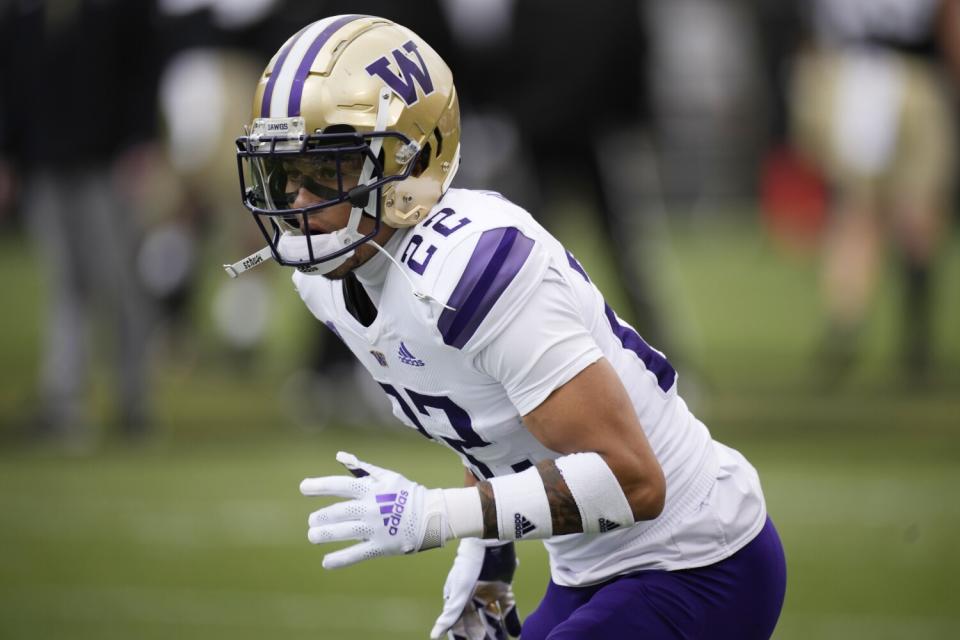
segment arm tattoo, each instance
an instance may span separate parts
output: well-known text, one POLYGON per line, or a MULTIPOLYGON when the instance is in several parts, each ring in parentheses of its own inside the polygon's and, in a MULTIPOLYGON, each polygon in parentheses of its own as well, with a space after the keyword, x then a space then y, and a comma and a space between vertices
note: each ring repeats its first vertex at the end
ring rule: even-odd
POLYGON ((547 496, 552 518, 553 535, 560 535, 583 532, 583 527, 579 508, 560 471, 552 460, 547 460, 536 465, 542 479, 547 496))
POLYGON ((483 481, 476 484, 479 493, 481 503, 483 522, 483 532, 482 537, 486 539, 499 537, 497 513, 493 487, 488 481, 483 481))
MULTIPOLYGON (((546 493, 551 513, 553 535, 560 535, 583 532, 583 527, 579 508, 562 475, 553 460, 547 460, 537 465, 546 493)), ((482 481, 476 485, 480 495, 483 520, 483 538, 499 538, 496 502, 492 485, 487 481, 482 481)))

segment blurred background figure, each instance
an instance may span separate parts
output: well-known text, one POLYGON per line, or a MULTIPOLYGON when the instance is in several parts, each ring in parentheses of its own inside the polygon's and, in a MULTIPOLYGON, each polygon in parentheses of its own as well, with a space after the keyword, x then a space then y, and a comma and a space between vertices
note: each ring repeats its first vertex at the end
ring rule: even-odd
MULTIPOLYGON (((139 253, 138 270, 152 297, 157 300, 160 317, 158 342, 184 366, 191 367, 198 356, 195 307, 205 268, 200 262, 206 247, 219 254, 238 247, 255 249, 256 238, 245 228, 233 205, 237 190, 235 165, 228 161, 251 109, 247 78, 260 72, 268 54, 260 48, 278 4, 275 0, 159 0, 158 11, 164 63, 158 78, 158 106, 163 127, 161 139, 163 162, 152 176, 148 232, 139 253)), ((256 273, 244 283, 220 278, 212 291, 212 328, 219 347, 216 354, 235 368, 247 371, 258 357, 268 331, 268 308, 271 300, 263 273, 256 273)))
MULTIPOLYGON (((464 90, 475 101, 505 109, 515 127, 517 147, 513 157, 499 164, 500 177, 510 177, 503 190, 554 233, 561 233, 572 209, 586 225, 573 232, 597 233, 628 306, 622 312, 651 344, 667 351, 666 337, 653 301, 652 274, 654 270, 651 184, 644 184, 644 164, 652 161, 646 89, 646 35, 640 3, 598 0, 585 12, 581 4, 526 0, 494 3, 509 10, 504 50, 511 60, 506 65, 491 46, 486 48, 490 57, 469 56, 486 64, 468 66, 472 76, 464 90)), ((512 137, 495 135, 481 149, 507 142, 503 150, 511 150, 512 137)))
POLYGON ((859 338, 867 319, 884 256, 892 243, 904 280, 901 357, 905 375, 916 382, 928 371, 935 348, 930 339, 933 301, 933 272, 944 240, 956 169, 956 135, 946 62, 956 55, 960 24, 955 0, 814 0, 801 6, 810 31, 809 43, 796 56, 791 101, 794 143, 823 173, 830 193, 829 216, 823 240, 822 289, 827 324, 822 346, 825 363, 833 378, 842 375, 857 358, 859 338))
POLYGON ((3 83, 0 136, 1 152, 19 188, 16 196, 25 224, 32 234, 48 292, 39 396, 38 434, 85 446, 91 441, 91 396, 95 356, 102 353, 112 375, 111 386, 117 410, 115 418, 126 436, 143 436, 149 422, 147 350, 150 310, 135 274, 134 252, 140 233, 136 196, 153 158, 156 115, 156 50, 153 5, 145 1, 50 0, 4 3, 2 71, 3 83))
POLYGON ((753 17, 758 2, 779 0, 645 0, 639 4, 649 45, 644 69, 645 90, 649 95, 650 126, 661 179, 661 191, 672 216, 685 214, 701 222, 738 210, 753 195, 755 166, 760 148, 765 144, 766 88, 759 79, 763 57, 757 38, 765 32, 754 28, 753 17))
POLYGON ((585 206, 599 225, 603 244, 611 248, 610 255, 629 307, 625 311, 647 340, 659 349, 670 351, 653 297, 652 278, 656 265, 652 257, 655 239, 650 219, 655 202, 650 196, 650 183, 644 184, 643 164, 652 160, 646 78, 646 32, 639 4, 602 0, 584 13, 578 5, 543 2, 516 2, 514 43, 516 59, 526 62, 512 67, 519 98, 511 103, 531 161, 537 189, 528 210, 541 211, 544 224, 550 229, 549 210, 537 205, 572 196, 585 206), (570 53, 569 42, 581 42, 574 56, 570 53), (562 110, 549 108, 564 103, 562 110))

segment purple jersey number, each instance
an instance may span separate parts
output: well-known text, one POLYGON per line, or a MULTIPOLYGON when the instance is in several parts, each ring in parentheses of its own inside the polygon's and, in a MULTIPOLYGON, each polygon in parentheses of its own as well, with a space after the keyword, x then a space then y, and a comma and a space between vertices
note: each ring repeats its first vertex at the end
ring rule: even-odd
POLYGON ((422 276, 437 249, 434 245, 427 246, 423 253, 424 257, 417 259, 417 251, 423 243, 424 239, 421 235, 416 234, 411 237, 403 251, 401 258, 401 262, 406 262, 409 267, 415 272, 422 276))
MULTIPOLYGON (((432 396, 418 393, 408 389, 403 389, 422 416, 431 416, 429 409, 438 409, 444 413, 447 420, 460 438, 441 437, 449 446, 463 455, 484 479, 490 478, 494 475, 488 466, 471 455, 466 449, 485 447, 491 444, 483 440, 473 429, 469 414, 461 407, 445 396, 432 396)), ((380 385, 386 393, 396 399, 403 413, 423 436, 434 439, 426 430, 401 393, 391 385, 381 382, 380 385)))
MULTIPOLYGON (((611 330, 624 348, 634 352, 650 372, 654 374, 661 390, 667 392, 674 384, 676 380, 676 371, 663 354, 652 347, 628 324, 621 324, 614 311, 608 304, 604 303, 604 312, 611 330)), ((569 266, 575 271, 587 282, 591 282, 585 270, 573 254, 567 251, 567 258, 569 266)))
MULTIPOLYGON (((407 264, 416 274, 423 275, 429 263, 437 249, 436 245, 430 244, 420 250, 425 240, 422 234, 414 234, 410 239, 401 254, 401 262, 407 264)), ((471 222, 468 217, 462 217, 454 224, 448 227, 444 222, 457 213, 451 208, 443 208, 422 223, 422 229, 432 229, 442 237, 448 237, 471 222)))
POLYGON ((456 213, 453 209, 448 207, 440 210, 423 223, 423 227, 427 228, 432 225, 434 230, 444 237, 448 237, 453 233, 471 222, 469 218, 465 217, 460 218, 455 225, 447 227, 444 222, 456 213))

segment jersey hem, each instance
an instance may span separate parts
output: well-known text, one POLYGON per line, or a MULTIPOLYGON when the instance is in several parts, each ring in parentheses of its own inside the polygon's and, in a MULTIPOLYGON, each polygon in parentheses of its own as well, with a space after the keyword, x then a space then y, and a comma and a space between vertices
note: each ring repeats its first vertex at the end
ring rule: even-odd
POLYGON ((664 571, 671 572, 698 569, 708 567, 728 559, 744 548, 760 534, 769 516, 764 506, 761 516, 753 526, 733 545, 726 545, 723 551, 715 555, 689 563, 670 563, 670 566, 658 566, 642 568, 632 568, 616 572, 593 581, 578 583, 569 583, 558 581, 555 576, 551 574, 551 579, 555 584, 568 588, 590 588, 626 576, 648 571, 664 571))
MULTIPOLYGON (((705 500, 711 488, 715 485, 720 467, 719 460, 712 446, 705 448, 697 473, 687 482, 682 491, 682 495, 667 514, 663 515, 626 544, 623 548, 633 548, 640 547, 651 539, 672 531, 687 514, 705 500)), ((645 568, 641 565, 633 566, 583 582, 572 582, 559 577, 553 569, 553 561, 551 557, 551 579, 560 586, 578 587, 594 585, 617 576, 642 570, 674 570, 684 568, 694 568, 700 561, 693 561, 689 566, 685 563, 675 566, 650 566, 645 568)))

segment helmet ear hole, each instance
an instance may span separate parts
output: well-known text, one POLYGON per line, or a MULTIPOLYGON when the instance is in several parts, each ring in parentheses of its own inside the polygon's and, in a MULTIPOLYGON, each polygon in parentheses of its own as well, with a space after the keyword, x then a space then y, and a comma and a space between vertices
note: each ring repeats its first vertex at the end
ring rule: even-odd
POLYGON ((440 131, 439 127, 435 127, 433 131, 433 135, 437 142, 437 146, 435 156, 438 157, 442 154, 443 141, 443 137, 440 131))
POLYGON ((431 146, 429 142, 427 142, 418 157, 415 165, 410 174, 414 177, 418 177, 429 167, 431 156, 431 146))

